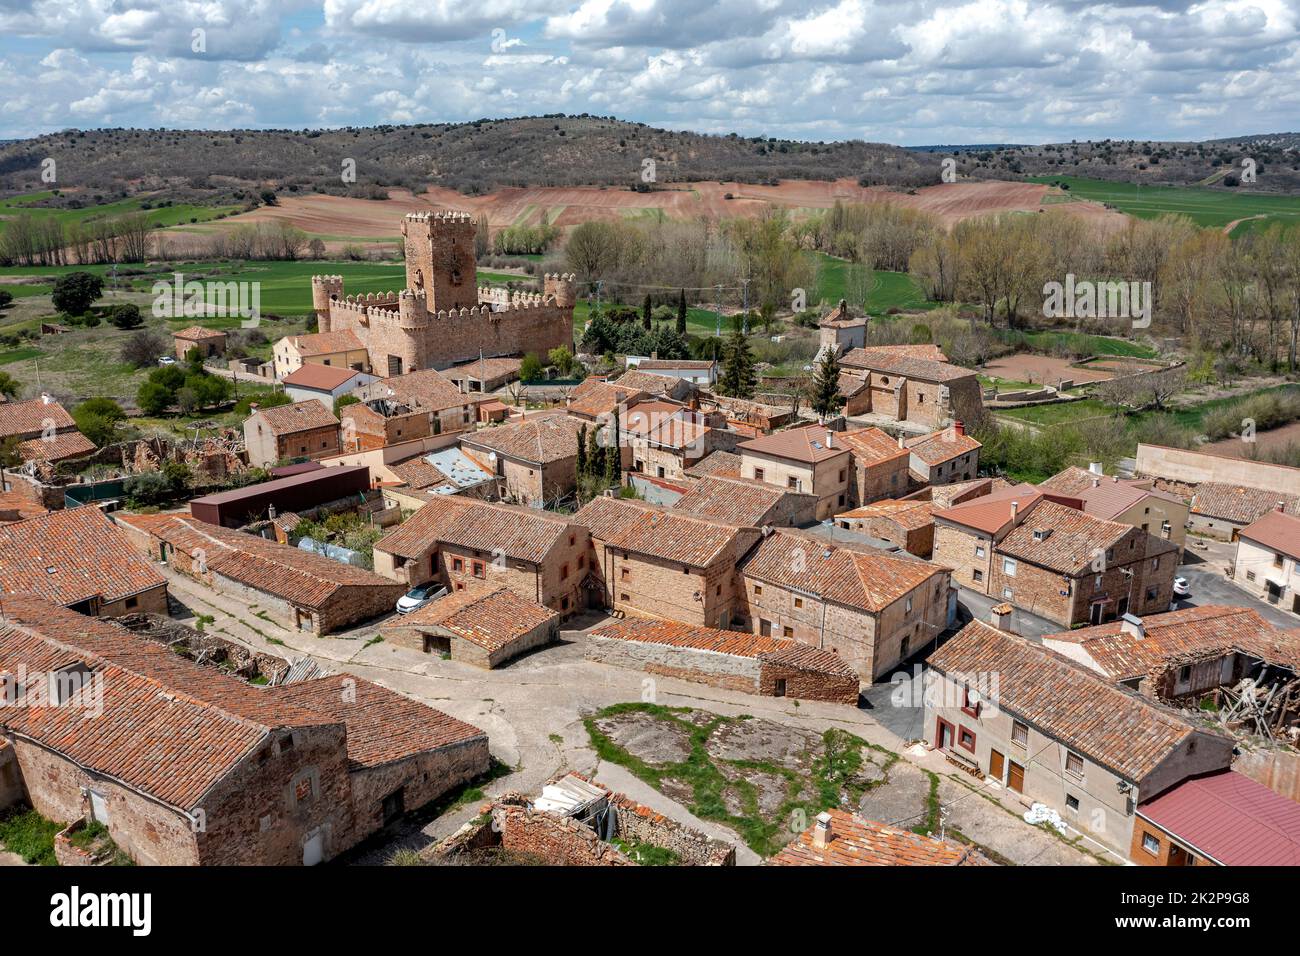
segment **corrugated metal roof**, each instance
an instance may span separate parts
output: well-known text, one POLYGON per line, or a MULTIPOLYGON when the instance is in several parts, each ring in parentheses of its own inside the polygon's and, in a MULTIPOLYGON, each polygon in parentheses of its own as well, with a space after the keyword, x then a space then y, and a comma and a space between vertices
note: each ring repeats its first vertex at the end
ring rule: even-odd
POLYGON ((1275 793, 1267 787, 1237 772, 1227 771, 1188 779, 1139 806, 1139 814, 1199 852, 1224 865, 1263 866, 1300 866, 1300 805, 1275 793))

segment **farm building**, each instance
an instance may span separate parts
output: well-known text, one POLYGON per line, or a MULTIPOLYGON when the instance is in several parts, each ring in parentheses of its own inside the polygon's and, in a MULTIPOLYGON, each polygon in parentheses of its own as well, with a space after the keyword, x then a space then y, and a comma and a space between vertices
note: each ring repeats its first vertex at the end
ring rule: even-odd
POLYGON ((338 454, 340 450, 340 425, 332 410, 320 401, 309 399, 290 404, 255 410, 243 423, 244 439, 250 465, 257 467, 267 467, 293 459, 319 459, 338 454))
POLYGON ((93 453, 97 447, 78 430, 75 421, 63 406, 46 393, 39 398, 23 402, 0 402, 0 441, 13 440, 17 442, 17 450, 23 462, 56 463, 60 461, 84 457, 93 453))
POLYGON ((282 379, 285 393, 296 402, 303 402, 314 398, 332 412, 335 400, 359 387, 377 380, 375 376, 350 368, 307 363, 282 379))
POLYGON ((959 866, 992 865, 990 861, 976 850, 955 841, 922 834, 866 819, 844 810, 832 809, 819 814, 811 827, 803 831, 767 863, 773 866, 959 866))
POLYGON ((116 519, 134 546, 180 573, 228 595, 251 601, 283 627, 320 634, 338 631, 391 611, 406 588, 372 572, 259 536, 211 524, 181 513, 147 515, 120 514, 116 519))
POLYGON ((181 361, 186 360, 190 350, 197 349, 201 358, 221 356, 225 354, 228 335, 223 331, 196 326, 192 326, 173 333, 175 357, 181 361))
POLYGON ((287 476, 193 499, 190 503, 190 512, 197 520, 229 528, 237 528, 267 517, 272 506, 278 514, 307 511, 320 505, 362 495, 370 489, 369 467, 364 465, 342 465, 308 470, 287 476))
POLYGON ((560 615, 544 606, 522 597, 504 585, 474 585, 451 593, 413 612, 392 620, 380 631, 388 642, 429 653, 446 654, 451 659, 490 669, 501 666, 516 656, 554 641, 558 632, 560 615))

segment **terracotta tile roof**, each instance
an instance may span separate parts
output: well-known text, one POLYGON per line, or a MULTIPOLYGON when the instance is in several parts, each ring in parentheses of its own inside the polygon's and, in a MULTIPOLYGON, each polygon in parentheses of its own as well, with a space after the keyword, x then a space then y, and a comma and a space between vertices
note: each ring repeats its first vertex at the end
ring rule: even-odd
POLYGON ((846 301, 842 298, 835 308, 819 321, 819 327, 840 328, 863 326, 867 324, 866 316, 853 316, 846 301))
POLYGON ((52 400, 35 399, 30 401, 0 403, 0 439, 16 436, 22 438, 34 437, 49 432, 76 428, 75 421, 61 404, 52 400))
POLYGON ((117 601, 165 585, 166 580, 97 507, 84 506, 57 511, 0 527, 0 586, 5 594, 25 591, 61 605, 70 605, 98 596, 105 602, 117 601))
POLYGON ((898 556, 867 547, 854 547, 798 532, 774 529, 743 559, 738 569, 741 574, 772 584, 818 595, 821 599, 873 613, 879 612, 931 580, 949 573, 950 569, 924 561, 898 556))
POLYGON ((1133 549, 1125 548, 1114 555, 1113 562, 1125 564, 1131 561, 1177 551, 1177 546, 1171 542, 1140 531, 1129 524, 1101 519, 1050 500, 1042 500, 998 545, 999 553, 1073 577, 1088 570, 1098 554, 1115 546, 1128 535, 1136 542, 1133 549))
POLYGON ((379 380, 364 386, 354 392, 361 401, 366 402, 383 399, 406 405, 414 409, 433 412, 476 404, 478 398, 460 392, 456 385, 437 370, 427 369, 379 380))
POLYGON ((345 724, 347 732, 347 756, 350 770, 373 768, 417 755, 486 738, 485 731, 396 692, 352 675, 332 675, 269 689, 269 693, 280 700, 345 724))
POLYGON ((76 429, 57 433, 47 438, 39 437, 20 442, 18 449, 23 461, 41 461, 56 462, 91 454, 97 450, 97 446, 76 429))
POLYGON ((284 385, 330 391, 344 384, 359 373, 349 367, 329 366, 317 363, 305 363, 299 368, 282 379, 284 385))
MULTIPOLYGON (((609 415, 621 404, 629 405, 647 397, 649 393, 642 389, 614 382, 608 382, 596 377, 590 377, 573 390, 567 409, 571 413, 595 418, 604 415, 609 415)), ((655 375, 670 384, 675 384, 678 380, 655 375)))
POLYGON ((214 329, 210 329, 199 326, 192 326, 172 333, 173 337, 180 339, 198 341, 210 339, 225 338, 227 333, 214 329))
POLYGON ((1173 835, 1196 852, 1224 866, 1300 866, 1300 804, 1237 772, 1226 770, 1217 773, 1189 778, 1140 805, 1138 814, 1173 835))
POLYGON ((976 372, 947 363, 936 355, 942 355, 935 346, 893 346, 852 350, 840 359, 840 366, 848 368, 856 368, 914 379, 939 383, 975 376, 976 372))
POLYGON ((1141 677, 1173 661, 1200 658, 1233 651, 1244 653, 1270 663, 1300 671, 1300 634, 1292 636, 1277 628, 1252 609, 1237 606, 1206 605, 1142 617, 1142 636, 1124 630, 1123 622, 1116 621, 1045 636, 1044 640, 1077 645, 1100 672, 1117 681, 1141 677))
POLYGON ((454 496, 434 496, 398 527, 381 538, 375 546, 376 550, 412 559, 421 558, 441 542, 490 554, 499 553, 508 558, 539 564, 574 530, 573 524, 581 523, 575 517, 571 520, 535 509, 487 502, 454 496))
POLYGON ((0 726, 48 747, 95 774, 114 778, 171 806, 189 811, 201 804, 208 791, 266 743, 272 730, 331 726, 337 722, 210 668, 187 661, 165 646, 134 635, 113 624, 63 609, 31 596, 5 594, 5 622, 0 625, 0 670, 49 673, 78 663, 89 667, 103 683, 103 713, 88 720, 82 707, 16 707, 0 709, 0 726))
POLYGON ((742 456, 752 453, 812 464, 826 461, 847 453, 850 449, 838 440, 841 435, 830 432, 824 425, 812 424, 783 430, 740 444, 738 450, 742 456))
POLYGON ((586 425, 590 431, 592 425, 559 413, 532 417, 522 421, 484 428, 462 438, 461 445, 497 452, 507 457, 534 464, 541 465, 576 457, 579 431, 586 425))
POLYGON ((753 480, 712 476, 701 479, 672 506, 672 510, 680 513, 738 526, 760 527, 768 523, 774 510, 786 502, 814 503, 817 499, 813 495, 794 492, 753 480))
POLYGON ((729 419, 754 424, 763 424, 770 420, 793 418, 795 414, 791 407, 774 405, 751 400, 709 394, 704 400, 707 405, 714 407, 726 414, 729 419))
POLYGON ((338 426, 339 422, 330 409, 317 399, 309 399, 301 402, 267 408, 260 408, 249 418, 259 418, 272 435, 281 436, 316 429, 338 426))
POLYGON ((741 459, 739 455, 732 452, 722 451, 714 451, 693 465, 684 470, 684 474, 690 477, 702 478, 710 476, 727 477, 739 477, 741 472, 741 459))
POLYGON ((636 391, 651 395, 665 395, 689 390, 689 383, 677 376, 655 373, 644 368, 645 363, 638 367, 627 370, 620 377, 609 384, 629 392, 636 391), (684 384, 687 388, 683 389, 684 384))
POLYGON ((850 448, 857 462, 869 466, 909 456, 909 452, 898 444, 897 440, 879 428, 872 427, 852 430, 837 434, 836 441, 850 448))
POLYGON ((417 456, 410 459, 390 465, 389 469, 401 480, 414 489, 419 490, 448 484, 451 480, 423 456, 417 456))
POLYGON ((998 490, 984 496, 933 512, 935 519, 950 522, 990 534, 998 534, 1012 522, 1012 502, 1017 504, 1017 516, 1038 505, 1044 496, 1031 484, 1021 484, 998 490))
POLYGON ((928 658, 929 666, 943 674, 953 676, 983 674, 998 675, 995 703, 1000 710, 1015 715, 1066 746, 1134 782, 1139 783, 1168 757, 1170 752, 1198 729, 1175 713, 1113 683, 1076 662, 1018 636, 974 620, 928 658))
POLYGON ((534 629, 559 618, 558 613, 525 598, 505 586, 468 588, 447 595, 404 617, 400 626, 415 627, 437 625, 491 653, 509 646, 513 641, 534 629))
POLYGON ((837 378, 837 390, 839 395, 846 399, 851 398, 868 389, 868 383, 865 377, 850 371, 841 371, 837 378))
POLYGON ((518 378, 523 359, 516 357, 493 357, 464 362, 442 372, 443 376, 453 380, 468 379, 479 381, 507 377, 518 378))
POLYGON ((1191 513, 1241 524, 1249 524, 1276 508, 1278 502, 1283 502, 1288 513, 1293 514, 1300 513, 1300 497, 1281 492, 1221 483, 1208 482, 1197 485, 1191 501, 1191 513))
POLYGON ((681 514, 635 501, 601 496, 587 503, 574 517, 574 521, 589 528, 593 537, 614 548, 706 569, 721 560, 735 559, 738 545, 745 536, 740 528, 681 514))
POLYGON ((964 503, 1010 485, 1004 479, 978 478, 967 481, 935 486, 929 489, 929 499, 937 511, 955 506, 955 503, 964 503))
POLYGON ((892 521, 904 530, 915 530, 933 523, 933 507, 932 502, 885 499, 868 505, 837 514, 835 519, 886 519, 892 521))
POLYGON ((652 399, 638 402, 628 410, 619 425, 624 432, 641 437, 649 436, 653 432, 664 422, 690 411, 679 402, 652 399))
POLYGON ((47 509, 38 504, 34 499, 17 491, 0 491, 0 520, 16 521, 43 515, 49 513, 47 509))
POLYGON ((1095 474, 1085 469, 1072 466, 1041 483, 1038 487, 1081 498, 1085 512, 1099 518, 1112 519, 1124 513, 1147 498, 1153 498, 1168 502, 1184 504, 1183 498, 1153 488, 1151 479, 1121 479, 1116 476, 1109 477, 1095 474))
POLYGON ((657 369, 671 369, 708 370, 715 366, 716 362, 709 360, 691 360, 687 359, 677 360, 653 359, 643 359, 634 368, 646 371, 651 371, 657 369))
POLYGON ((400 590, 401 586, 370 571, 255 535, 206 523, 187 515, 173 513, 152 515, 120 515, 118 521, 144 531, 170 544, 179 552, 189 555, 202 551, 208 570, 301 607, 318 610, 353 587, 377 587, 400 590))
POLYGON ((365 351, 364 346, 353 331, 349 330, 288 336, 289 340, 301 356, 309 356, 351 351, 365 351))
POLYGON ((816 824, 805 830, 766 864, 777 866, 954 866, 993 865, 976 851, 955 842, 922 835, 865 819, 840 809, 831 809, 831 839, 825 848, 814 847, 813 838, 816 824))
POLYGON ((1273 510, 1258 519, 1239 532, 1239 536, 1293 558, 1300 558, 1300 517, 1273 510))
POLYGON ((906 441, 906 448, 930 466, 940 465, 952 460, 980 449, 983 445, 971 436, 957 433, 954 427, 948 427, 935 432, 906 441))
POLYGON ((593 637, 679 647, 759 660, 810 671, 844 677, 857 677, 857 672, 835 653, 793 640, 757 635, 751 633, 696 626, 670 620, 630 618, 602 626, 590 632, 593 637))

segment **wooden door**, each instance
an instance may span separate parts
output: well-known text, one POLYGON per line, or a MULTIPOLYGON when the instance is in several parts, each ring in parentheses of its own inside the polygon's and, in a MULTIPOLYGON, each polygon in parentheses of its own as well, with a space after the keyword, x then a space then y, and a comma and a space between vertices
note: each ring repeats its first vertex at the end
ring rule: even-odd
POLYGON ((991 750, 990 757, 989 775, 1000 782, 1003 780, 1005 765, 1005 759, 1003 754, 996 750, 991 750))
POLYGON ((1009 769, 1007 783, 1008 788, 1018 793, 1023 793, 1024 783, 1024 768, 1013 761, 1009 763, 1009 769))

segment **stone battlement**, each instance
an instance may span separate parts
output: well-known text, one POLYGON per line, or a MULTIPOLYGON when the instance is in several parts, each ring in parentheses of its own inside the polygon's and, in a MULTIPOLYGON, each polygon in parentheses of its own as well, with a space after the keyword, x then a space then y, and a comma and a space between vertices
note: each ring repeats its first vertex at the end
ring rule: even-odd
POLYGON ((477 224, 475 220, 467 213, 449 210, 444 212, 415 212, 406 214, 404 219, 409 222, 437 223, 442 222, 460 224, 477 224))

